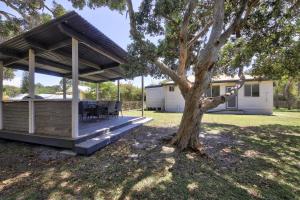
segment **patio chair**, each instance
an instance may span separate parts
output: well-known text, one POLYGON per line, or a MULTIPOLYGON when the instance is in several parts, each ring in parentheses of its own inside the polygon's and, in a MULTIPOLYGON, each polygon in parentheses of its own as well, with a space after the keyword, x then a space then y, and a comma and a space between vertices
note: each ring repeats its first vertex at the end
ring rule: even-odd
POLYGON ((103 116, 107 116, 109 114, 107 113, 108 107, 108 103, 110 102, 106 101, 98 101, 97 105, 98 107, 97 106, 98 111, 98 115, 99 117, 103 116))
POLYGON ((80 101, 79 104, 79 116, 81 120, 85 120, 88 116, 88 114, 86 110, 87 106, 87 102, 85 101, 80 101))
POLYGON ((116 102, 115 101, 111 101, 108 103, 107 112, 108 117, 109 116, 113 116, 115 114, 116 108, 116 102))

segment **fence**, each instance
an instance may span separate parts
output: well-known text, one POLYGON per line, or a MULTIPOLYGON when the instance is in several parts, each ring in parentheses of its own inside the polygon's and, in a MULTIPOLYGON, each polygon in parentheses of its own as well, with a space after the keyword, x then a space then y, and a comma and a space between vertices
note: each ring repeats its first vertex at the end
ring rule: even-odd
POLYGON ((140 109, 142 108, 142 102, 140 101, 125 101, 124 103, 123 101, 122 110, 126 110, 125 111, 127 110, 140 109))
MULTIPOLYGON (((277 100, 279 101, 274 101, 274 105, 275 107, 284 108, 288 108, 288 106, 287 101, 283 100, 277 100)), ((300 109, 300 101, 294 101, 292 105, 292 108, 296 109, 300 109)))

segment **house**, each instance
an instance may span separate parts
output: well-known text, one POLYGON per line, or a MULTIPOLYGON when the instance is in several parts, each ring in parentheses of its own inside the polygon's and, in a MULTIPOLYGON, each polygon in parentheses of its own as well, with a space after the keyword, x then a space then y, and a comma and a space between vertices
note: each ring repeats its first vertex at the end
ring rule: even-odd
MULTIPOLYGON (((273 80, 267 80, 246 75, 246 80, 242 88, 237 91, 237 96, 234 98, 223 104, 221 104, 217 107, 208 112, 227 112, 251 114, 272 114, 273 104, 273 80)), ((183 112, 184 108, 184 100, 180 92, 179 87, 175 85, 173 81, 169 81, 158 85, 151 85, 146 87, 146 105, 148 109, 163 110, 167 112, 183 112)), ((236 76, 232 77, 222 75, 220 76, 214 77, 209 87, 205 93, 205 96, 210 97, 218 96, 224 94, 229 91, 236 83, 240 79, 236 76)), ((193 83, 195 77, 191 76, 187 78, 193 83)))

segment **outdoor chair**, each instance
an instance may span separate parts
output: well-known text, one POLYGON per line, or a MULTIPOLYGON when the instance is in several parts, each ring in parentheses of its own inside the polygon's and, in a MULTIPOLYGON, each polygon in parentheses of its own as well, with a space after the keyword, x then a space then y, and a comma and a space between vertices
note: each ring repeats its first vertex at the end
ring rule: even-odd
POLYGON ((116 102, 115 101, 111 101, 108 103, 107 112, 108 117, 109 116, 113 116, 115 114, 116 108, 116 102))
POLYGON ((110 102, 106 101, 98 101, 97 104, 98 108, 97 106, 98 112, 98 116, 100 117, 109 115, 107 114, 108 104, 110 102))

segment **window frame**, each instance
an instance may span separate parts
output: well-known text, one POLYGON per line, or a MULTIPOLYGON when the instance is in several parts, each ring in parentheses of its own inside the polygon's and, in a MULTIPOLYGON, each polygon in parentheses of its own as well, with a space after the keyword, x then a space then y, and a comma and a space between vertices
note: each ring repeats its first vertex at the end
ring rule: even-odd
POLYGON ((260 84, 258 83, 247 83, 249 84, 245 84, 244 87, 244 97, 260 97, 260 84), (258 92, 257 90, 258 95, 253 95, 253 87, 256 86, 257 84, 258 92), (249 87, 250 89, 250 95, 246 95, 246 88, 249 87))
POLYGON ((170 85, 169 88, 169 92, 175 92, 175 87, 170 85), (172 88, 172 89, 171 90, 171 88, 172 88))
POLYGON ((221 89, 220 85, 210 85, 209 87, 205 92, 205 97, 215 97, 220 96, 220 89, 221 89), (216 95, 213 95, 213 87, 218 87, 218 95, 214 96, 216 95), (209 93, 211 95, 208 95, 208 91, 209 93))
POLYGON ((211 97, 215 97, 220 96, 220 85, 212 85, 211 88, 211 97), (214 95, 213 91, 213 87, 217 88, 216 87, 218 88, 218 94, 216 95, 214 95))

